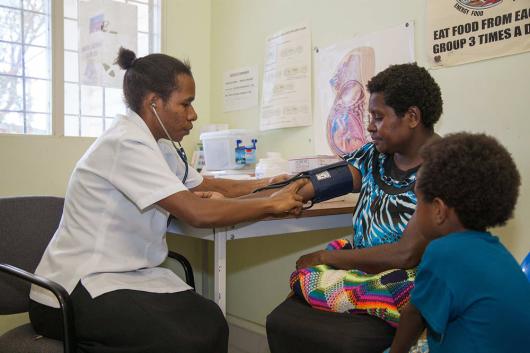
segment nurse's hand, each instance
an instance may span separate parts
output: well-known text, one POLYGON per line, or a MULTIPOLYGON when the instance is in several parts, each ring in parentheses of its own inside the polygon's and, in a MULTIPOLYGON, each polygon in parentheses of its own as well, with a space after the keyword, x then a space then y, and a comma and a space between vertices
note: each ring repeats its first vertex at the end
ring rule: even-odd
POLYGON ((196 191, 193 193, 197 196, 201 198, 214 199, 224 199, 225 197, 221 193, 213 191, 196 191))
POLYGON ((291 177, 287 174, 279 174, 281 175, 277 175, 268 179, 268 184, 272 184, 285 181, 291 177))
POLYGON ((301 195, 297 194, 298 190, 304 186, 308 181, 307 179, 299 179, 271 194, 270 198, 274 200, 274 206, 273 214, 277 216, 284 216, 288 214, 298 216, 301 212, 303 204, 303 199, 301 195))

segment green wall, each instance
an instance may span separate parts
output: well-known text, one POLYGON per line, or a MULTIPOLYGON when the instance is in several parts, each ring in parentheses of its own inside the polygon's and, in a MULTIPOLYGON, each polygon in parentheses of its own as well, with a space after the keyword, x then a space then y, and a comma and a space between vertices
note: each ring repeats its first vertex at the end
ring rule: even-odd
MULTIPOLYGON (((163 2, 163 52, 182 58, 190 58, 197 85, 196 109, 199 116, 195 129, 183 144, 189 152, 198 138, 198 129, 202 124, 226 122, 235 127, 258 130, 258 108, 223 114, 222 103, 222 75, 224 71, 244 66, 257 65, 261 76, 266 37, 280 29, 305 21, 311 24, 313 46, 325 47, 357 35, 387 28, 411 20, 415 21, 416 59, 424 65, 424 34, 425 0, 330 0, 326 1, 308 0, 168 0, 163 2)), ((529 130, 530 93, 530 52, 517 55, 432 71, 443 92, 445 112, 436 129, 442 134, 462 130, 493 134, 511 151, 522 174, 522 189, 514 219, 504 228, 495 230, 518 261, 530 250, 530 238, 525 234, 530 227, 530 209, 530 160, 527 155, 526 134, 529 130)), ((262 333, 266 316, 288 293, 288 279, 297 258, 302 254, 322 247, 328 240, 351 233, 349 229, 318 233, 305 233, 232 241, 227 245, 227 307, 229 319, 262 333)), ((0 196, 39 194, 64 195, 68 178, 75 163, 94 139, 78 138, 0 135, 0 196)), ((280 151, 287 157, 312 154, 312 126, 268 131, 259 136, 259 155, 268 151, 280 151)), ((170 247, 181 252, 191 259, 200 289, 204 277, 210 296, 213 288, 211 281, 213 247, 198 240, 169 236, 170 247), (208 256, 203 258, 202 253, 206 247, 208 256)), ((0 318, 0 333, 26 317, 0 318)))
MULTIPOLYGON (((0 196, 31 195, 49 195, 64 196, 68 180, 74 165, 94 140, 89 138, 50 136, 25 136, 0 134, 0 196)), ((197 98, 194 105, 199 116, 196 127, 209 123, 210 109, 210 91, 209 87, 210 75, 210 1, 172 1, 163 1, 162 20, 162 51, 174 56, 191 61, 197 88, 197 98)), ((171 237, 169 241, 171 248, 177 249, 189 258, 196 271, 197 283, 200 289, 202 285, 202 243, 196 239, 171 237)), ((21 323, 27 321, 27 314, 0 317, 0 334, 21 323)), ((182 144, 190 152, 198 138, 198 127, 182 144)))
MULTIPOLYGON (((223 114, 222 77, 223 71, 245 66, 257 65, 261 77, 263 70, 265 38, 279 30, 306 21, 311 25, 313 46, 324 47, 362 34, 389 28, 411 20, 415 22, 415 40, 416 60, 421 66, 426 64, 424 53, 425 0, 267 0, 212 0, 211 73, 211 122, 228 122, 230 126, 258 130, 259 108, 223 114)), ((514 219, 504 228, 494 230, 517 259, 521 260, 530 249, 530 237, 526 236, 530 225, 530 160, 528 156, 527 134, 530 130, 530 98, 530 52, 455 67, 435 70, 431 72, 441 87, 444 100, 444 114, 436 129, 441 134, 463 130, 493 134, 511 151, 522 174, 522 188, 514 219)), ((321 235, 304 234, 238 241, 229 245, 228 258, 227 306, 229 314, 260 325, 264 324, 265 317, 287 293, 289 275, 296 259, 300 254, 319 247, 328 239, 335 236, 332 232, 321 235)), ((267 151, 279 151, 289 157, 313 153, 311 126, 267 131, 259 135, 258 152, 262 155, 267 151)), ((319 87, 313 87, 313 97, 319 87)))

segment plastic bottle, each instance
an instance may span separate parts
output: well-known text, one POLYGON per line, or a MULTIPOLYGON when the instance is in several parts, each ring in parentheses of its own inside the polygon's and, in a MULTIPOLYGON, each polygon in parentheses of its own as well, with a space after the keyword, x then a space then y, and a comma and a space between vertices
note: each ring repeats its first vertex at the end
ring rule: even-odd
POLYGON ((277 152, 267 152, 267 157, 259 159, 255 169, 255 174, 257 179, 264 178, 272 177, 277 175, 284 174, 288 173, 288 161, 282 158, 281 154, 277 152))

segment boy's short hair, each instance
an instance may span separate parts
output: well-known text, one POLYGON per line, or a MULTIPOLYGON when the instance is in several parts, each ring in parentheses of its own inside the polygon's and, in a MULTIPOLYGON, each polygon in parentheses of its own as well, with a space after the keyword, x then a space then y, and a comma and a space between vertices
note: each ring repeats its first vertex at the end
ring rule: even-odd
POLYGON ((432 128, 439 119, 443 110, 443 102, 440 89, 438 85, 426 69, 417 65, 416 63, 406 63, 408 64, 392 65, 376 75, 368 82, 367 87, 370 93, 384 93, 385 104, 393 108, 396 114, 401 118, 411 106, 415 106, 419 108, 422 114, 422 124, 428 128, 432 128))
POLYGON ((421 155, 424 160, 419 173, 419 178, 416 186, 423 194, 425 201, 430 202, 436 197, 444 201, 449 207, 454 208, 462 225, 468 229, 483 231, 490 227, 503 225, 512 217, 518 195, 520 183, 520 175, 510 153, 494 138, 484 134, 454 133, 425 146, 421 151, 421 155))

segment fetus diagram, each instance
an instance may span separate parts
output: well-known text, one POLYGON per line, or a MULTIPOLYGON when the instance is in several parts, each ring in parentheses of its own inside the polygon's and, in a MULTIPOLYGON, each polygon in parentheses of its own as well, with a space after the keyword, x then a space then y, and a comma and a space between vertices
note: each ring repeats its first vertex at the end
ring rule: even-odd
POLYGON ((328 145, 335 154, 340 156, 354 151, 366 143, 368 140, 366 133, 364 118, 368 103, 368 95, 365 88, 368 81, 374 74, 375 60, 374 50, 370 47, 360 47, 354 49, 347 53, 338 65, 335 74, 329 81, 335 97, 327 119, 326 130, 328 145))

